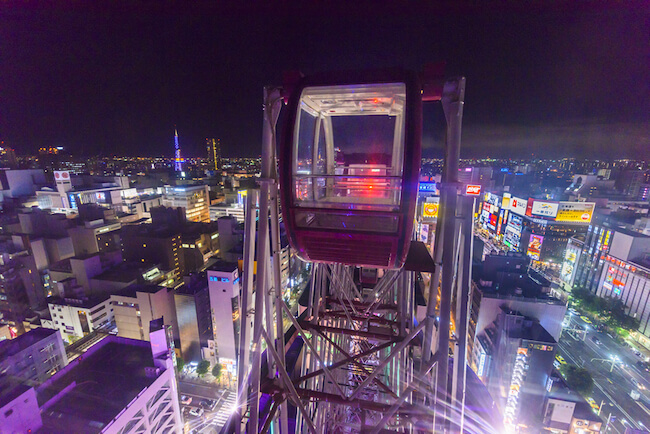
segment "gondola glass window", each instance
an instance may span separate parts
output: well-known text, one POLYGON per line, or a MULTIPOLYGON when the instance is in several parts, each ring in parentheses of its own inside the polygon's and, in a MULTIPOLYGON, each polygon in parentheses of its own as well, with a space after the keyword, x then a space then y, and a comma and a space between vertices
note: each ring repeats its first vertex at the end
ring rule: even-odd
POLYGON ((325 87, 308 87, 303 90, 294 135, 297 158, 293 169, 296 205, 313 208, 358 209, 393 211, 399 209, 404 153, 404 118, 405 84, 400 83, 325 87))

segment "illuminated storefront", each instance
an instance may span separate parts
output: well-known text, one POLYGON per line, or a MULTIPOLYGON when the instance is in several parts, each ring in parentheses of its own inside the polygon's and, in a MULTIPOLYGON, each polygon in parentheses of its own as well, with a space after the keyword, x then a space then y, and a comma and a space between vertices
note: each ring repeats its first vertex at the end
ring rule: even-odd
POLYGON ((596 292, 596 296, 619 298, 628 309, 627 314, 640 321, 639 332, 650 339, 650 266, 643 266, 631 261, 623 261, 609 255, 602 255, 604 265, 596 292))

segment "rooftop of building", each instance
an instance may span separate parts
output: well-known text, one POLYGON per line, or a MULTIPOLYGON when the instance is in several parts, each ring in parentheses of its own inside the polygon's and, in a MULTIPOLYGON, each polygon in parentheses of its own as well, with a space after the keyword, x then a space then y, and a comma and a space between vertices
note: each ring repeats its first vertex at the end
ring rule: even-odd
POLYGON ((98 280, 127 283, 136 280, 141 279, 144 273, 153 268, 157 265, 147 262, 124 261, 100 274, 93 277, 92 279, 98 280))
POLYGON ((150 218, 144 217, 135 220, 127 222, 123 222, 123 228, 124 226, 124 225, 128 225, 135 226, 146 223, 146 222, 150 221, 150 218))
POLYGON ((111 297, 107 294, 90 297, 79 298, 71 297, 48 297, 47 301, 49 305, 50 304, 64 306, 72 306, 84 308, 91 308, 96 306, 104 302, 111 297))
POLYGON ((508 331, 508 336, 512 338, 547 343, 556 343, 555 339, 546 330, 542 325, 533 318, 527 317, 518 312, 501 307, 503 311, 510 315, 523 316, 524 320, 521 327, 511 328, 508 331))
POLYGON ((156 285, 138 284, 134 284, 129 286, 118 291, 114 291, 111 295, 134 298, 137 297, 137 293, 144 293, 153 294, 157 293, 162 290, 168 290, 168 288, 162 286, 156 285))
POLYGON ((135 224, 123 226, 121 231, 127 236, 134 236, 156 238, 170 238, 180 234, 182 229, 178 228, 173 228, 167 225, 163 225, 150 223, 143 223, 141 224, 135 224))
POLYGON ((207 270, 211 271, 224 272, 231 272, 238 268, 238 263, 225 261, 218 261, 208 267, 207 270))
POLYGON ((163 195, 159 193, 151 193, 147 194, 140 194, 136 196, 128 198, 126 199, 132 199, 136 201, 142 201, 149 200, 162 197, 163 195))
POLYGON ((154 366, 150 343, 143 341, 109 336, 40 386, 37 390, 38 403, 42 409, 43 427, 39 432, 55 433, 72 432, 94 433, 102 430, 144 389, 150 386, 156 377, 146 375, 145 368, 154 366))
POLYGON ((174 190, 175 191, 181 192, 185 190, 194 190, 203 189, 207 186, 203 184, 177 184, 179 185, 169 186, 164 186, 166 187, 174 190))
POLYGON ((21 352, 44 339, 45 339, 57 333, 57 330, 38 327, 11 340, 0 341, 0 359, 12 356, 21 352))
POLYGON ((100 185, 96 185, 86 186, 88 185, 73 186, 73 189, 66 193, 83 192, 92 192, 96 191, 98 192, 116 190, 123 190, 124 188, 119 186, 114 183, 108 183, 114 185, 108 185, 104 186, 100 185))
POLYGON ((548 280, 535 270, 528 267, 530 259, 520 254, 512 255, 487 255, 485 261, 473 264, 473 281, 484 296, 509 297, 513 296, 527 298, 543 299, 553 302, 558 300, 548 295, 548 290, 551 284, 548 280))
POLYGON ((197 235, 211 233, 218 231, 218 222, 214 221, 208 222, 196 222, 186 221, 181 228, 182 235, 197 235))
POLYGON ((599 416, 596 415, 591 407, 580 394, 570 389, 566 384, 563 379, 559 377, 556 377, 551 390, 548 396, 548 399, 556 399, 571 402, 575 402, 576 404, 573 417, 579 419, 587 420, 595 422, 602 422, 599 416))
POLYGON ((3 407, 24 393, 31 388, 22 382, 14 378, 9 378, 0 376, 0 408, 3 407))
POLYGON ((72 273, 72 266, 71 268, 70 258, 66 258, 68 259, 61 260, 57 262, 50 265, 49 267, 49 271, 68 273, 72 273))
POLYGON ((183 295, 193 295, 204 290, 208 287, 207 277, 206 273, 202 272, 200 273, 193 273, 188 276, 183 277, 184 283, 176 289, 176 294, 183 295))

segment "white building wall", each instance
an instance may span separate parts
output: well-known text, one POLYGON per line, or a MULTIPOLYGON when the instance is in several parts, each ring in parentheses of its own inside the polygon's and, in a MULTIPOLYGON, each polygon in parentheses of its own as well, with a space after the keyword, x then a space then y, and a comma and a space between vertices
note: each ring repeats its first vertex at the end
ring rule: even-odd
POLYGON ((208 279, 209 293, 213 326, 213 334, 219 359, 226 359, 233 363, 237 360, 233 314, 233 298, 235 299, 238 307, 240 290, 240 281, 236 264, 233 271, 227 272, 208 270, 208 279))
POLYGON ((228 206, 220 205, 209 206, 210 218, 211 221, 217 221, 220 217, 233 216, 240 223, 244 223, 244 207, 237 204, 228 206))
POLYGON ((110 298, 92 307, 87 308, 71 305, 65 305, 49 303, 48 305, 52 319, 52 328, 59 330, 64 341, 70 342, 84 336, 84 333, 79 316, 79 312, 84 312, 88 322, 89 334, 106 323, 113 320, 113 314, 110 303, 110 298), (105 308, 96 312, 102 305, 105 308))
POLYGON ((37 432, 42 426, 42 421, 35 390, 32 386, 23 393, 0 408, 0 432, 6 433, 37 432))
POLYGON ((101 432, 108 434, 119 434, 127 424, 134 426, 129 432, 148 433, 154 434, 161 433, 170 433, 179 434, 183 432, 183 425, 181 415, 176 382, 173 366, 162 371, 153 384, 143 390, 134 401, 129 404, 117 418, 101 432))
POLYGON ((46 181, 43 169, 25 169, 23 170, 9 170, 5 171, 8 183, 8 189, 2 192, 5 197, 12 197, 29 196, 34 194, 39 185, 45 185, 46 181))

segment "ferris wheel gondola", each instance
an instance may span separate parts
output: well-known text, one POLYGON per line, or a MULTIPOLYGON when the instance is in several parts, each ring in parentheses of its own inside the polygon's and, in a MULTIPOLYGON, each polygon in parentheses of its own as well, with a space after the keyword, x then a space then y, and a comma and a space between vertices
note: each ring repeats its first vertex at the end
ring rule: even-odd
POLYGON ((416 204, 421 154, 422 90, 416 74, 401 70, 379 72, 319 75, 301 78, 292 88, 288 100, 288 110, 283 136, 278 149, 283 214, 291 244, 301 258, 307 261, 347 264, 383 268, 398 268, 403 265, 410 245, 416 204))

